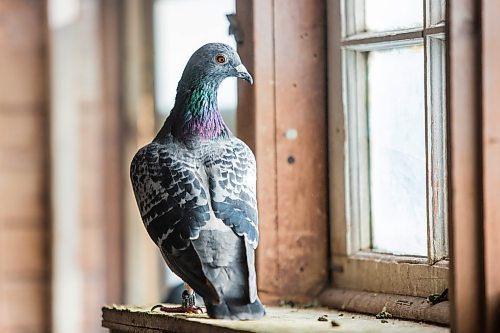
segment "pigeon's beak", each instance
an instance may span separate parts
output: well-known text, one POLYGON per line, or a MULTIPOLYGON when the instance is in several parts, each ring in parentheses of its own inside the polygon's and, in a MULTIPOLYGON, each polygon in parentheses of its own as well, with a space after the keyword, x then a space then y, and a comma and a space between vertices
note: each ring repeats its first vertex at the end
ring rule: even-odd
POLYGON ((246 68, 242 63, 234 68, 236 72, 236 77, 244 79, 252 85, 253 83, 253 79, 251 75, 249 73, 246 68))

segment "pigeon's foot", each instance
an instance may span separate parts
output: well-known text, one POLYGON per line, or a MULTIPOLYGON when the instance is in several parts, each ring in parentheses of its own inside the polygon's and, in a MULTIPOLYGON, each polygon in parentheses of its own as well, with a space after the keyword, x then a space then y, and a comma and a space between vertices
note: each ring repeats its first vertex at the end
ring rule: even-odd
POLYGON ((174 313, 180 313, 201 314, 206 313, 206 309, 205 311, 204 308, 196 306, 196 297, 193 289, 186 285, 187 289, 183 291, 182 296, 182 305, 178 307, 167 307, 160 304, 155 306, 150 310, 153 311, 159 308, 161 312, 174 313))

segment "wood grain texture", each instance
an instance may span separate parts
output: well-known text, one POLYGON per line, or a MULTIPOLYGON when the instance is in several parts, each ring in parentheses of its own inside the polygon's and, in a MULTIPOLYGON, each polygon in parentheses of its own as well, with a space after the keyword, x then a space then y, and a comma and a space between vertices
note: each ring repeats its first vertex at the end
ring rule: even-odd
MULTIPOLYGON (((105 72, 104 51, 102 0, 88 0, 80 3, 77 18, 63 27, 50 26, 51 58, 51 108, 50 112, 52 203, 52 284, 51 288, 52 314, 52 332, 98 332, 100 325, 98 315, 100 307, 105 301, 108 281, 106 264, 111 260, 120 260, 118 256, 112 256, 122 249, 107 253, 107 238, 120 238, 120 233, 108 234, 108 214, 122 207, 113 202, 118 198, 106 196, 108 163, 116 165, 116 161, 108 161, 114 155, 108 155, 107 128, 111 125, 107 122, 104 93, 111 87, 103 89, 105 72), (68 307, 68 302, 74 306, 68 307)), ((111 283, 121 285, 120 271, 111 283)), ((121 168, 115 171, 115 177, 122 177, 121 168)), ((118 151, 121 147, 111 146, 118 151)))
POLYGON ((48 236, 45 228, 39 227, 21 227, 19 228, 13 227, 3 229, 0 235, 0 272, 7 283, 14 281, 20 278, 43 279, 48 277, 49 269, 47 262, 48 252, 47 248, 48 236))
POLYGON ((44 137, 44 125, 46 121, 46 114, 39 108, 29 109, 4 107, 0 113, 0 172, 39 172, 43 170, 47 162, 48 158, 44 150, 44 141, 39 139, 44 137))
MULTIPOLYGON (((104 184, 105 180, 104 167, 106 165, 105 144, 105 127, 103 109, 100 98, 95 101, 83 103, 78 113, 78 133, 79 137, 78 158, 79 171, 78 178, 79 202, 79 216, 82 222, 83 229, 91 227, 99 228, 103 236, 106 223, 105 218, 105 214, 108 200, 104 194, 104 184)), ((103 243, 105 238, 100 238, 95 241, 103 243)))
POLYGON ((122 175, 123 161, 122 145, 124 133, 121 114, 121 69, 122 63, 118 61, 123 41, 120 34, 121 24, 120 18, 123 8, 121 0, 101 1, 101 19, 103 47, 102 51, 103 61, 103 105, 105 128, 104 138, 106 144, 104 153, 106 157, 103 171, 105 175, 104 183, 105 187, 104 194, 106 200, 105 220, 107 221, 105 235, 106 269, 106 302, 111 303, 118 303, 123 301, 124 289, 124 279, 123 275, 124 267, 124 238, 122 226, 124 208, 123 203, 123 195, 124 187, 122 175))
POLYGON ((7 80, 0 80, 0 110, 13 105, 20 106, 29 106, 27 107, 39 106, 43 101, 45 87, 44 82, 44 74, 43 70, 45 63, 45 59, 38 53, 23 54, 17 55, 9 55, 0 57, 0 69, 2 76, 10 78, 7 80))
POLYGON ((499 41, 500 35, 500 22, 497 15, 500 11, 500 5, 499 1, 484 0, 482 7, 482 77, 483 136, 483 163, 484 209, 484 238, 486 317, 487 329, 491 333, 500 331, 500 266, 497 261, 500 256, 500 122, 500 45, 499 41))
POLYGON ((329 141, 328 144, 329 154, 330 227, 331 250, 330 258, 333 258, 333 254, 342 255, 347 255, 350 245, 347 241, 348 235, 348 231, 347 224, 342 222, 346 220, 346 166, 345 159, 347 158, 346 149, 346 119, 343 108, 343 103, 342 80, 340 79, 342 71, 342 52, 339 46, 341 42, 341 29, 339 29, 339 23, 341 19, 341 2, 334 0, 328 0, 327 5, 328 41, 327 45, 328 51, 328 126, 329 141))
POLYGON ((320 299, 320 303, 324 306, 331 308, 348 311, 357 312, 375 315, 379 313, 384 309, 394 317, 411 320, 422 321, 444 325, 449 325, 449 311, 450 307, 448 301, 443 302, 432 305, 424 298, 391 294, 380 294, 355 290, 329 289, 322 293, 320 299))
POLYGON ((181 314, 167 314, 156 311, 151 313, 147 308, 142 308, 131 306, 105 306, 103 310, 103 326, 118 332, 150 333, 157 332, 196 333, 235 333, 239 332, 268 333, 305 333, 360 332, 428 333, 432 332, 441 333, 450 332, 447 328, 420 323, 389 319, 387 323, 382 323, 370 316, 323 308, 305 309, 282 307, 266 307, 267 315, 263 319, 255 321, 237 321, 210 319, 205 315, 181 314), (317 319, 325 315, 328 320, 322 321, 317 319), (332 320, 339 326, 332 327, 332 320))
POLYGON ((238 48, 241 58, 254 78, 254 85, 250 86, 243 84, 238 84, 238 95, 239 99, 237 117, 238 135, 253 149, 257 162, 257 197, 258 201, 260 241, 257 253, 256 267, 258 287, 263 303, 277 302, 279 298, 280 282, 278 266, 278 224, 276 175, 276 152, 275 137, 276 133, 275 94, 274 29, 274 8, 273 1, 261 0, 248 1, 244 0, 237 0, 237 14, 243 28, 244 42, 238 48))
POLYGON ((46 60, 44 30, 45 18, 43 14, 45 9, 45 1, 15 0, 5 0, 0 3, 0 72, 3 76, 0 80, 0 113, 6 106, 38 106, 47 101, 45 71, 44 67, 46 60))
POLYGON ((238 49, 243 61, 254 76, 254 87, 239 86, 238 133, 254 150, 257 160, 258 198, 261 238, 257 256, 257 270, 260 295, 265 303, 275 303, 283 299, 289 299, 306 302, 318 294, 327 282, 327 241, 326 140, 325 9, 322 1, 237 1, 237 12, 244 34, 243 44, 238 49), (299 134, 295 140, 286 139, 285 134, 291 128, 299 134))
POLYGON ((151 141, 155 134, 154 122, 155 118, 152 62, 153 58, 152 39, 151 11, 153 7, 153 0, 145 1, 129 1, 123 2, 123 12, 121 16, 124 42, 122 52, 127 55, 123 60, 121 69, 123 78, 121 87, 123 96, 121 113, 123 130, 127 133, 122 142, 122 149, 123 163, 121 169, 121 178, 125 185, 123 190, 124 220, 120 223, 124 237, 124 297, 126 301, 143 304, 156 301, 161 297, 160 280, 162 267, 158 263, 163 261, 157 247, 151 240, 142 224, 136 201, 129 180, 129 164, 138 149, 151 141), (147 285, 140 281, 148 281, 147 285))
POLYGON ((484 277, 483 270, 481 201, 482 197, 481 176, 480 88, 481 84, 480 51, 480 21, 479 4, 472 0, 447 1, 449 46, 447 55, 448 69, 447 95, 448 99, 450 143, 450 189, 450 210, 451 214, 450 235, 451 280, 450 287, 452 303, 452 331, 457 332, 484 332, 484 277))
POLYGON ((47 166, 47 115, 46 76, 45 1, 23 0, 5 0, 0 3, 0 207, 0 331, 12 333, 29 332, 48 332, 49 328, 48 318, 50 306, 48 298, 49 251, 47 166))
POLYGON ((275 0, 275 39, 276 125, 277 191, 279 271, 282 296, 290 295, 292 299, 298 296, 304 299, 316 296, 325 286, 328 280, 327 271, 328 266, 327 183, 326 84, 325 6, 324 1, 297 1, 275 0), (289 129, 297 130, 297 139, 287 139, 286 134, 289 129))
POLYGON ((43 279, 17 279, 0 285, 1 293, 2 296, 0 301, 2 312, 0 315, 0 332, 18 333, 31 332, 29 333, 41 332, 49 332, 49 322, 47 318, 48 305, 47 301, 48 295, 48 281, 43 279))
POLYGON ((46 203, 47 195, 45 185, 44 170, 37 170, 39 171, 21 172, 14 171, 10 172, 5 171, 0 173, 0 188, 5 190, 0 191, 0 202, 2 202, 2 208, 0 211, 0 224, 34 224, 43 225, 46 221, 46 203))
POLYGON ((448 287, 448 275, 449 273, 447 265, 442 266, 438 265, 428 266, 425 260, 418 264, 414 262, 399 262, 395 260, 390 260, 391 256, 381 255, 378 258, 373 256, 363 257, 359 256, 334 256, 333 261, 335 269, 333 275, 333 285, 340 288, 361 290, 379 293, 399 294, 420 297, 426 297, 435 293, 440 293, 448 287))

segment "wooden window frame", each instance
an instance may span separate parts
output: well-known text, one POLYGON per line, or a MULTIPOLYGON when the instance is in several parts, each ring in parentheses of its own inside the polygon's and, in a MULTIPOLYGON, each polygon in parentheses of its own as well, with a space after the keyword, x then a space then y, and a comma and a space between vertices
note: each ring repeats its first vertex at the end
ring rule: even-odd
MULTIPOLYGON (((425 19, 431 12, 430 8, 425 8, 423 27, 380 33, 361 32, 364 28, 364 20, 359 18, 362 14, 359 10, 354 13, 356 17, 353 24, 345 25, 346 31, 342 32, 339 25, 345 21, 341 1, 330 0, 328 4, 329 58, 330 62, 329 71, 330 164, 331 170, 330 185, 332 236, 331 258, 333 274, 333 286, 340 288, 423 297, 440 292, 447 288, 448 278, 448 261, 444 260, 446 241, 446 229, 438 227, 436 220, 446 218, 447 211, 446 196, 434 189, 426 196, 429 209, 428 233, 428 257, 403 256, 377 253, 360 249, 368 248, 370 244, 369 233, 361 233, 360 229, 370 229, 367 173, 368 169, 367 154, 353 153, 352 141, 367 133, 357 125, 365 121, 351 121, 343 100, 348 108, 351 103, 350 96, 345 94, 344 83, 349 85, 346 89, 365 92, 365 89, 354 86, 364 82, 364 61, 360 52, 393 46, 423 44, 426 62, 433 51, 431 38, 444 39, 445 25, 441 22, 436 25, 427 25, 425 19), (347 66, 354 66, 358 79, 343 81, 347 66), (350 169, 354 165, 354 169, 367 171, 350 178, 350 169), (439 243, 429 241, 434 238, 439 239, 440 246, 430 246, 439 243), (358 189, 349 192, 351 185, 358 189), (341 59, 345 59, 344 65, 341 59)), ((427 149, 428 170, 439 170, 443 173, 437 177, 432 177, 433 172, 428 172, 427 180, 429 189, 443 188, 447 182, 446 161, 434 158, 443 153, 445 138, 444 134, 445 112, 439 112, 442 116, 438 118, 436 110, 429 107, 432 98, 436 99, 435 94, 428 94, 430 82, 435 77, 425 75, 426 107, 426 141, 429 136, 437 138, 431 149, 427 149), (439 178, 439 184, 432 186, 433 178, 439 178)), ((356 149, 367 149, 366 140, 359 140, 356 149)), ((366 116, 365 108, 360 112, 354 112, 359 117, 366 116)), ((354 2, 349 2, 347 6, 352 7, 345 10, 354 10, 354 2)), ((364 96, 356 96, 356 101, 364 96)), ((443 105, 442 98, 439 102, 443 105)))

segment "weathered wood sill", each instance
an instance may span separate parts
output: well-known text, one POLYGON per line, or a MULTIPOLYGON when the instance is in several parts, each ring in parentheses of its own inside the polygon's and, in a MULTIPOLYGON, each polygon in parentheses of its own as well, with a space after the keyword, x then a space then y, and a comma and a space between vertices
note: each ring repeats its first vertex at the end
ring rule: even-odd
POLYGON ((450 308, 448 300, 434 305, 427 302, 425 298, 390 294, 332 288, 324 291, 319 300, 321 305, 334 309, 361 313, 375 315, 384 309, 394 317, 407 320, 422 321, 444 325, 449 325, 449 310, 450 308))
POLYGON ((108 328, 113 333, 131 332, 138 333, 157 333, 164 332, 187 333, 220 333, 249 332, 258 333, 267 332, 272 333, 305 332, 309 333, 324 332, 413 332, 434 332, 439 333, 450 332, 447 328, 414 322, 404 321, 396 319, 378 320, 371 316, 357 314, 323 308, 305 309, 282 307, 266 307, 267 314, 264 319, 256 321, 235 321, 210 319, 205 315, 168 314, 157 311, 151 312, 149 307, 119 306, 103 306, 103 317, 102 326, 108 328), (324 317, 325 321, 319 321, 318 317, 324 317))

